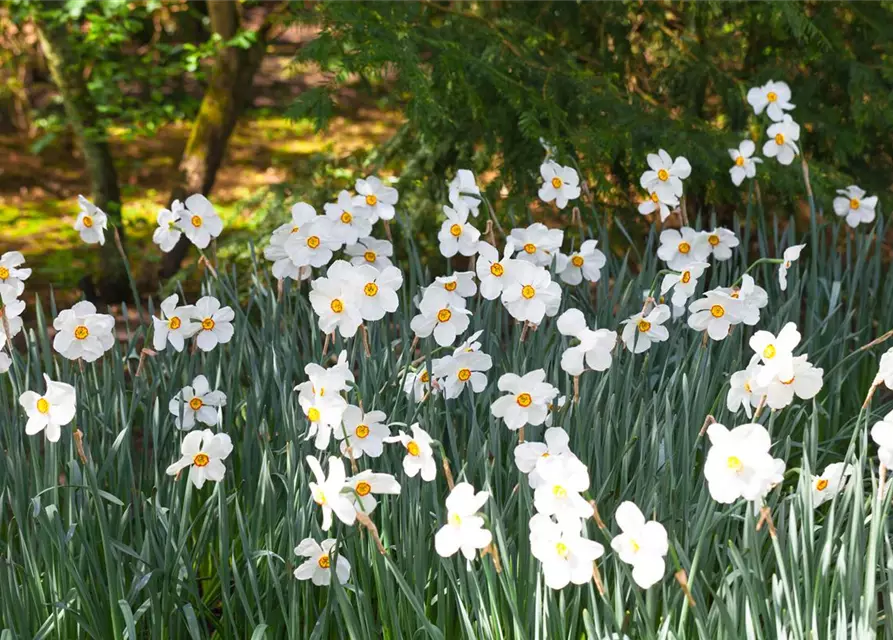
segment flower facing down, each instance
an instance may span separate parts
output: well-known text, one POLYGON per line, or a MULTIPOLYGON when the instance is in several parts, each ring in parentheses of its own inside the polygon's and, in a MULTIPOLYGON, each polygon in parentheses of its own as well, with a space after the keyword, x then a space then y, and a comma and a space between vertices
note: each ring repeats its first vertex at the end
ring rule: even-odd
POLYGON ((771 409, 781 409, 791 404, 795 395, 800 399, 809 400, 816 396, 823 386, 823 369, 815 367, 807 361, 807 355, 793 357, 792 370, 789 378, 783 378, 778 375, 766 384, 766 402, 771 409))
POLYGON ((24 281, 28 279, 32 273, 32 269, 20 267, 25 263, 24 255, 17 251, 12 251, 1 254, 0 258, 0 296, 17 297, 23 293, 24 289, 24 281))
POLYGON ((407 374, 404 382, 403 389, 406 394, 411 396, 414 402, 418 403, 427 397, 428 392, 436 394, 441 390, 435 379, 433 385, 429 373, 426 368, 422 367, 416 371, 407 374))
MULTIPOLYGON (((331 582, 333 557, 337 549, 336 544, 336 539, 332 538, 326 539, 319 543, 309 537, 302 540, 294 550, 295 554, 307 559, 292 572, 297 580, 310 580, 315 586, 328 586, 331 582)), ((350 574, 350 562, 339 553, 334 561, 335 565, 334 573, 339 583, 343 585, 348 582, 350 574)))
POLYGON ((560 165, 552 160, 548 160, 540 166, 540 171, 543 181, 538 193, 540 199, 546 202, 554 202, 559 209, 565 208, 570 200, 578 198, 580 194, 579 177, 577 173, 572 167, 560 165))
POLYGON ((212 296, 206 296, 201 298, 196 302, 194 319, 199 323, 200 327, 196 334, 196 344, 201 351, 209 352, 219 344, 229 343, 235 333, 232 323, 235 317, 235 313, 231 307, 227 306, 222 307, 218 299, 212 296))
POLYGON ((770 126, 767 131, 768 139, 763 148, 763 155, 767 157, 776 157, 779 163, 783 165, 790 165, 793 161, 794 157, 799 154, 799 149, 796 143, 800 136, 800 126, 792 120, 791 115, 784 115, 783 120, 770 126))
POLYGON ((179 225, 189 240, 200 249, 205 249, 210 243, 211 239, 218 237, 223 229, 223 222, 210 202, 203 194, 193 194, 187 198, 184 204, 185 208, 180 214, 179 225))
POLYGON ((827 466, 821 475, 813 475, 810 482, 813 506, 817 507, 832 499, 838 494, 845 489, 853 470, 852 465, 841 463, 832 463, 827 466))
POLYGON ((23 322, 21 315, 25 311, 26 305, 25 301, 17 298, 12 289, 5 289, 0 292, 0 348, 8 346, 9 341, 19 333, 23 327, 23 322))
POLYGON ((789 85, 782 81, 771 80, 759 87, 752 87, 747 94, 747 102, 753 107, 755 114, 760 115, 765 109, 770 119, 776 122, 781 121, 785 116, 785 111, 794 109, 795 105, 790 103, 791 93, 789 85))
POLYGON ((570 375, 575 376, 582 374, 586 367, 595 371, 605 371, 612 365, 612 357, 611 353, 617 342, 617 336, 616 332, 605 329, 592 330, 587 327, 583 313, 577 309, 568 309, 557 319, 557 328, 561 334, 579 340, 579 344, 568 348, 563 352, 561 360, 561 368, 570 375))
POLYGON ((654 520, 646 522, 641 510, 632 502, 626 501, 619 505, 615 514, 615 519, 621 530, 620 534, 612 539, 611 547, 619 556, 621 560, 633 567, 632 576, 637 585, 644 589, 648 589, 661 580, 665 572, 664 556, 668 553, 668 541, 666 529, 661 524, 654 520))
POLYGON ((178 428, 185 431, 191 430, 197 421, 209 426, 218 425, 220 408, 226 405, 226 395, 221 391, 211 391, 207 378, 203 375, 199 375, 193 381, 192 385, 185 386, 169 403, 169 412, 175 416, 175 423, 178 428))
POLYGON ((798 260, 805 245, 806 244, 801 244, 792 246, 786 249, 783 254, 783 262, 779 264, 778 277, 781 290, 784 291, 787 289, 787 271, 791 268, 794 261, 798 260))
POLYGON ((61 311, 52 324, 57 332, 54 338, 53 349, 71 361, 82 357, 86 362, 92 362, 98 359, 113 346, 115 339, 113 334, 114 318, 110 315, 97 313, 96 307, 88 301, 83 301, 76 304, 70 309, 61 311))
POLYGON ((166 253, 171 251, 180 239, 183 233, 179 223, 185 208, 182 202, 178 200, 174 200, 171 205, 171 209, 160 209, 157 215, 157 227, 153 233, 153 243, 157 244, 161 250, 166 253))
POLYGON ((436 466, 433 455, 432 440, 428 433, 421 428, 417 422, 411 426, 412 436, 407 435, 401 430, 397 436, 386 438, 384 442, 399 442, 406 448, 406 455, 403 460, 403 469, 408 477, 414 477, 420 473, 422 480, 428 482, 434 480, 436 473, 436 466))
POLYGON ((755 151, 755 143, 751 140, 747 139, 742 141, 737 149, 727 149, 734 164, 729 171, 732 181, 735 186, 740 186, 745 178, 753 178, 756 173, 756 163, 762 163, 762 158, 752 158, 755 151))
POLYGON ((44 430, 48 442, 57 442, 61 434, 61 427, 70 423, 74 418, 76 410, 76 393, 74 387, 66 383, 51 380, 48 375, 44 374, 44 378, 46 385, 46 392, 42 395, 30 390, 23 392, 19 398, 19 403, 25 411, 28 417, 25 429, 26 435, 35 435, 44 430))
POLYGON ((532 517, 529 524, 530 532, 530 547, 532 555, 541 562, 546 585, 552 589, 562 589, 570 583, 581 585, 588 583, 593 578, 593 562, 604 554, 604 546, 581 536, 579 523, 555 522, 547 515, 539 513, 532 517))
POLYGON ((747 417, 751 419, 753 407, 758 407, 767 390, 759 385, 757 378, 762 369, 755 355, 747 368, 733 373, 730 379, 730 387, 727 398, 726 404, 729 411, 734 412, 743 407, 747 417))
POLYGON ((491 406, 491 412, 494 417, 503 419, 510 430, 517 430, 526 425, 541 425, 549 412, 548 405, 558 394, 558 389, 545 381, 545 369, 538 369, 528 373, 522 377, 512 373, 503 374, 498 381, 498 389, 506 394, 495 400, 491 406))
POLYGON ((384 494, 399 495, 401 486, 392 475, 383 473, 375 473, 369 469, 347 479, 345 485, 347 491, 345 495, 354 503, 355 508, 358 513, 372 514, 378 503, 375 496, 384 494))
POLYGON ((189 479, 197 489, 201 489, 207 479, 219 483, 225 476, 225 466, 223 462, 234 449, 229 435, 222 433, 215 434, 209 428, 202 431, 193 431, 185 435, 181 444, 181 458, 167 468, 166 473, 171 476, 176 475, 189 466, 189 479))
POLYGON ((873 425, 870 433, 873 440, 878 446, 878 456, 881 463, 888 469, 893 468, 893 410, 884 417, 884 418, 873 425))
POLYGON ((653 342, 662 342, 667 340, 670 332, 662 325, 672 316, 669 307, 664 304, 658 304, 648 314, 638 313, 621 322, 625 325, 621 337, 627 349, 633 353, 637 354, 648 350, 653 342))
POLYGON ((334 513, 344 524, 353 525, 356 519, 356 510, 353 503, 346 494, 342 492, 346 485, 345 473, 343 463, 340 459, 333 456, 328 459, 329 467, 329 475, 326 477, 318 460, 313 456, 306 456, 305 460, 313 473, 314 479, 309 484, 313 501, 322 508, 322 530, 326 531, 330 529, 333 521, 332 514, 334 513))
POLYGON ((857 186, 852 185, 844 189, 836 191, 840 196, 833 199, 833 209, 838 216, 845 217, 847 224, 855 229, 860 223, 871 223, 875 218, 875 210, 878 200, 877 196, 864 197, 866 192, 857 186))
POLYGON ((392 220, 396 214, 394 205, 398 202, 399 194, 396 188, 387 186, 378 178, 373 175, 364 179, 357 179, 355 189, 358 195, 354 196, 353 203, 355 212, 366 216, 373 224, 380 219, 387 221, 392 220))
POLYGON ((387 416, 383 411, 372 411, 364 413, 358 406, 348 405, 343 412, 340 429, 336 424, 333 433, 335 438, 341 442, 340 448, 343 455, 347 457, 359 458, 365 454, 374 459, 382 455, 384 442, 391 432, 385 423, 387 416))
POLYGON ((707 434, 712 445, 708 453, 704 470, 710 494, 717 502, 729 504, 740 498, 750 501, 759 499, 768 491, 778 470, 781 460, 772 458, 769 452, 771 441, 768 431, 761 424, 751 423, 736 427, 730 431, 723 424, 715 423, 708 427, 707 434))
POLYGON ((468 221, 469 209, 464 207, 451 208, 443 205, 443 211, 446 217, 438 234, 438 238, 441 255, 448 258, 453 257, 458 253, 464 256, 473 256, 477 251, 478 243, 481 233, 468 221))
POLYGON ((153 346, 156 351, 163 351, 169 342, 176 351, 181 352, 185 345, 185 340, 191 337, 201 329, 200 323, 194 320, 195 312, 195 307, 191 305, 178 306, 179 298, 177 294, 173 294, 160 303, 161 318, 153 317, 153 346))
POLYGON ((484 528, 484 519, 477 514, 489 498, 489 492, 483 491, 475 493, 473 486, 466 482, 461 482, 453 488, 446 500, 447 522, 435 535, 435 550, 442 558, 450 557, 460 550, 466 559, 470 561, 474 559, 476 550, 485 548, 492 542, 492 533, 484 528))
POLYGON ((107 227, 107 217, 106 213, 97 207, 83 196, 79 194, 78 199, 80 211, 74 225, 74 229, 78 232, 83 242, 90 244, 97 244, 104 245, 105 240, 104 233, 107 227))

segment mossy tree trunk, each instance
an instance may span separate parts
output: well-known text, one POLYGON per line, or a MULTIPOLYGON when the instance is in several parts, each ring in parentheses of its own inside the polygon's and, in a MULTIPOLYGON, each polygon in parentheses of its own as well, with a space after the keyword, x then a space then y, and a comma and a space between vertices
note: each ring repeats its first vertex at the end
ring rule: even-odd
MULTIPOLYGON (((91 200, 107 214, 110 225, 116 227, 123 243, 124 235, 121 200, 117 174, 104 128, 84 76, 84 66, 71 41, 71 35, 66 25, 46 19, 38 11, 35 16, 40 42, 48 67, 62 99, 67 118, 82 153, 91 184, 91 200)), ((129 288, 126 270, 110 229, 104 246, 100 249, 101 267, 99 278, 100 293, 107 302, 120 302, 128 296, 129 288)))

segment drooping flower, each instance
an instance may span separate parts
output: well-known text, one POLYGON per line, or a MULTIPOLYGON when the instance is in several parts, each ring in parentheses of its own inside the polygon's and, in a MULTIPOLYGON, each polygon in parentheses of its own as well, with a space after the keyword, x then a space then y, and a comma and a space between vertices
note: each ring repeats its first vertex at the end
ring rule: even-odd
POLYGON ((561 286, 552 280, 549 271, 543 268, 527 262, 515 261, 510 271, 508 280, 504 286, 501 298, 504 305, 514 319, 521 321, 526 321, 538 326, 546 315, 551 317, 557 314, 560 305, 561 295, 561 286))
POLYGON ((845 217, 847 224, 854 229, 861 223, 871 223, 875 218, 875 210, 878 200, 877 196, 865 197, 866 192, 857 186, 851 185, 836 192, 841 196, 833 199, 833 209, 838 216, 845 217))
POLYGON ((589 489, 590 480, 587 467, 575 457, 564 456, 555 458, 551 456, 538 462, 536 468, 539 478, 538 485, 534 491, 534 506, 540 514, 555 516, 559 522, 576 523, 578 528, 580 519, 592 517, 592 506, 580 495, 589 489))
POLYGON ((307 439, 314 437, 314 446, 318 449, 323 450, 327 449, 333 432, 337 433, 342 430, 342 422, 344 413, 348 406, 346 400, 335 391, 311 394, 299 393, 299 403, 310 424, 307 435, 307 439))
POLYGON ((415 403, 419 403, 430 393, 437 394, 439 391, 439 386, 437 386, 436 381, 432 381, 426 368, 423 367, 414 372, 407 375, 403 387, 404 392, 412 397, 415 403))
POLYGON ((110 315, 97 313, 96 307, 88 301, 83 301, 76 304, 70 309, 61 311, 53 323, 56 333, 53 343, 53 349, 71 361, 82 357, 86 362, 92 362, 98 359, 113 346, 115 339, 113 334, 114 318, 110 315))
POLYGON ((667 229, 661 232, 660 239, 660 246, 657 251, 657 256, 668 264, 669 268, 676 271, 682 271, 688 265, 694 262, 704 262, 710 254, 711 248, 705 236, 701 233, 689 227, 683 227, 679 230, 673 229, 667 229))
POLYGON ((784 291, 787 289, 787 272, 791 267, 793 262, 799 259, 801 253, 806 244, 802 244, 792 246, 786 249, 783 254, 783 261, 779 266, 778 273, 778 277, 781 290, 784 291))
POLYGON ((442 289, 427 289, 418 305, 419 314, 413 317, 410 323, 410 327, 418 337, 423 338, 432 335, 439 346, 449 346, 453 344, 457 336, 468 328, 470 312, 463 307, 456 306, 449 293, 442 289))
POLYGON ((153 346, 156 351, 163 351, 169 342, 176 351, 181 352, 185 345, 185 340, 195 335, 201 328, 201 324, 194 320, 196 311, 193 305, 178 306, 179 298, 178 294, 172 294, 163 301, 160 306, 161 312, 161 317, 153 317, 153 346))
POLYGON ((9 340, 17 335, 23 329, 23 321, 21 316, 26 307, 25 301, 18 299, 14 293, 12 288, 4 289, 0 295, 0 348, 7 346, 9 340))
MULTIPOLYGON (((325 277, 320 277, 311 281, 311 289, 309 299, 314 312, 318 318, 318 327, 325 334, 333 333, 337 329, 344 338, 354 337, 363 320, 361 309, 361 290, 363 300, 367 297, 365 288, 369 281, 360 283, 361 274, 357 272, 355 267, 342 260, 336 260, 328 269, 325 277)), ((375 295, 379 290, 377 283, 373 283, 375 295)))
POLYGON ((730 379, 730 387, 727 397, 727 409, 731 412, 738 411, 742 406, 748 418, 752 417, 752 408, 758 407, 766 392, 765 388, 759 385, 757 378, 762 368, 757 359, 756 355, 746 369, 733 373, 730 379))
POLYGON ((752 157, 755 151, 755 145, 752 140, 748 139, 742 141, 737 149, 727 149, 734 164, 729 171, 732 181, 735 186, 740 186, 745 178, 751 178, 755 177, 756 171, 756 163, 762 163, 762 159, 752 157))
POLYGON ((723 424, 715 423, 708 427, 707 434, 712 446, 708 452, 704 470, 710 494, 717 502, 729 504, 742 497, 746 500, 758 500, 767 492, 777 471, 779 459, 773 459, 769 452, 771 441, 768 431, 760 424, 750 423, 736 427, 730 431, 723 424))
POLYGON ((48 442, 57 442, 61 435, 61 427, 66 426, 74 419, 76 411, 76 392, 74 387, 66 383, 51 380, 48 375, 44 374, 46 392, 42 395, 34 391, 26 391, 19 396, 19 403, 25 411, 28 417, 25 429, 26 435, 35 435, 44 430, 48 442))
POLYGON ((534 223, 525 228, 515 228, 510 232, 509 239, 517 253, 514 259, 533 263, 539 266, 548 267, 551 263, 555 255, 559 251, 563 241, 563 231, 559 229, 550 229, 541 223, 534 223))
POLYGON ((338 356, 336 364, 327 368, 315 363, 308 363, 304 369, 304 373, 308 376, 308 380, 297 385, 295 389, 302 396, 310 400, 314 395, 324 396, 328 394, 336 395, 348 389, 350 384, 354 383, 355 379, 348 362, 346 350, 342 350, 338 356))
POLYGON ((382 319, 386 313, 394 313, 399 306, 399 298, 396 291, 403 285, 403 274, 397 267, 386 267, 380 271, 367 263, 353 267, 355 280, 361 288, 355 295, 358 305, 360 316, 365 321, 377 321, 382 319))
POLYGON ((223 480, 226 469, 223 461, 229 456, 233 449, 232 441, 226 433, 215 433, 208 429, 201 431, 192 431, 185 435, 181 444, 181 458, 166 469, 166 475, 173 476, 178 474, 184 469, 189 467, 188 478, 197 489, 201 489, 207 480, 218 482, 223 480))
POLYGON ((660 292, 661 296, 665 296, 672 288, 673 292, 671 301, 674 306, 682 306, 694 295, 699 279, 707 268, 709 268, 709 264, 705 262, 691 262, 679 273, 672 273, 665 275, 661 283, 660 292))
POLYGON ((681 156, 674 160, 665 150, 660 149, 657 155, 652 153, 647 155, 647 162, 650 168, 641 175, 640 185, 650 193, 656 192, 660 200, 666 202, 670 201, 674 198, 681 198, 683 191, 682 180, 688 178, 691 173, 691 166, 687 159, 681 156))
POLYGON ((800 126, 792 120, 791 115, 784 115, 783 120, 775 123, 767 129, 767 140, 763 148, 763 155, 767 157, 776 157, 779 163, 783 165, 790 165, 793 161, 794 157, 799 154, 799 149, 796 143, 800 136, 800 126))
POLYGON ((223 229, 223 222, 210 202, 203 194, 194 194, 185 199, 185 210, 181 211, 179 224, 184 233, 193 244, 200 249, 206 248, 210 243, 211 239, 218 237, 223 229))
POLYGON ((540 199, 546 202, 554 202, 559 209, 565 208, 570 200, 580 197, 579 175, 572 167, 560 165, 552 160, 547 160, 540 166, 540 171, 543 181, 538 193, 540 199))
POLYGON ((357 512, 370 515, 379 503, 375 496, 385 494, 398 496, 402 488, 393 475, 382 473, 376 473, 370 470, 365 470, 346 480, 347 497, 352 501, 357 512))
POLYGON ((620 534, 612 539, 611 546, 623 562, 633 566, 632 577, 639 587, 646 589, 661 581, 665 572, 665 556, 669 549, 666 528, 655 520, 646 522, 641 510, 632 502, 626 501, 619 505, 615 514, 615 519, 621 530, 620 534))
POLYGON ((325 215, 329 222, 329 228, 334 240, 341 244, 351 245, 357 243, 359 238, 368 237, 372 229, 372 223, 365 208, 354 208, 349 191, 343 190, 339 194, 336 203, 326 203, 324 207, 325 215))
POLYGON ((387 267, 392 266, 392 263, 390 259, 393 255, 393 247, 390 241, 384 240, 379 240, 371 237, 362 238, 355 244, 349 245, 345 247, 345 253, 351 257, 350 263, 354 265, 368 264, 382 271, 387 267))
POLYGON ((776 122, 780 121, 786 116, 785 111, 794 109, 795 105, 790 103, 791 91, 786 82, 770 80, 765 84, 759 87, 752 87, 747 94, 747 101, 753 108, 756 115, 761 114, 765 108, 770 119, 776 122))
POLYGON ((394 205, 398 202, 399 194, 396 188, 387 186, 378 178, 373 175, 364 179, 358 179, 355 185, 355 189, 358 195, 353 197, 353 204, 356 212, 366 216, 373 224, 380 219, 387 221, 392 220, 396 214, 394 205))
POLYGON ((662 325, 672 316, 669 307, 664 304, 659 304, 646 314, 640 313, 634 314, 622 322, 624 326, 621 337, 627 349, 636 354, 649 350, 652 342, 662 342, 667 340, 670 332, 662 325))
POLYGON ((557 319, 557 328, 561 334, 579 340, 579 344, 568 348, 563 352, 561 360, 561 368, 570 375, 575 376, 581 375, 586 367, 595 371, 605 371, 611 366, 612 360, 611 353, 617 342, 617 332, 605 329, 592 330, 588 328, 582 312, 577 309, 568 309, 557 319))
POLYGON ((782 378, 777 375, 766 384, 766 402, 771 409, 781 409, 791 404, 795 395, 801 399, 808 400, 816 396, 822 387, 823 369, 815 367, 807 361, 807 356, 798 356, 793 358, 793 368, 790 378, 782 378))
POLYGON ((171 204, 171 209, 160 209, 156 218, 158 227, 153 231, 153 243, 157 244, 161 250, 166 253, 171 251, 175 246, 182 236, 183 232, 180 224, 182 215, 185 209, 183 203, 178 200, 174 200, 171 204))
POLYGON ((489 498, 489 492, 481 491, 476 493, 472 485, 466 482, 462 482, 455 485, 446 500, 447 522, 435 535, 435 550, 442 558, 450 557, 460 550, 467 560, 473 560, 477 550, 486 548, 492 541, 492 533, 484 528, 484 519, 477 514, 489 498))
POLYGON ((506 394, 495 400, 491 406, 491 412, 494 417, 503 419, 510 430, 517 430, 527 424, 534 425, 542 424, 548 412, 548 405, 558 394, 558 389, 545 381, 546 374, 544 369, 538 369, 528 373, 522 377, 512 373, 503 374, 498 381, 498 389, 506 394))
POLYGON ((328 531, 331 527, 333 520, 333 513, 346 525, 353 525, 356 519, 356 510, 352 501, 342 491, 346 485, 345 471, 342 460, 333 456, 328 458, 328 477, 324 474, 320 462, 313 456, 306 456, 305 460, 313 473, 314 479, 309 484, 313 501, 322 508, 322 517, 321 530, 328 531))
POLYGON ((478 241, 478 256, 475 266, 477 276, 480 282, 480 291, 483 298, 487 300, 493 300, 500 296, 509 279, 506 274, 512 263, 512 255, 514 251, 514 243, 509 239, 506 245, 503 257, 501 259, 497 249, 485 241, 478 241))
POLYGON ((209 426, 214 426, 218 424, 220 418, 219 414, 220 408, 226 405, 227 398, 223 392, 218 390, 212 391, 205 375, 199 375, 194 378, 193 383, 182 388, 169 403, 169 412, 175 416, 175 423, 178 429, 185 431, 191 430, 197 421, 209 426))
POLYGON ((878 445, 878 456, 881 463, 888 469, 893 468, 893 411, 890 411, 882 420, 875 423, 872 428, 870 434, 875 443, 878 445))
POLYGON ((659 210, 661 222, 664 222, 679 205, 679 198, 664 191, 664 198, 656 191, 649 191, 648 197, 644 198, 638 206, 639 213, 643 215, 648 215, 659 210))
POLYGON ((519 470, 528 476, 528 484, 534 490, 542 483, 542 479, 537 470, 537 464, 546 459, 568 457, 575 458, 569 447, 569 437, 566 431, 558 427, 551 427, 546 429, 543 443, 538 442, 526 441, 517 445, 513 452, 515 463, 519 470))
POLYGON ((373 458, 381 456, 385 439, 390 436, 390 430, 385 423, 387 416, 383 411, 372 411, 364 413, 360 407, 353 405, 348 405, 343 411, 341 419, 341 428, 334 428, 334 437, 341 442, 340 447, 342 455, 356 459, 366 455, 373 458))
POLYGON ((28 279, 32 273, 32 269, 20 267, 25 263, 24 255, 17 251, 10 251, 3 254, 0 258, 0 296, 5 296, 18 297, 24 292, 24 281, 28 279))
POLYGON ((104 245, 105 240, 104 233, 107 227, 107 217, 106 213, 97 207, 83 196, 79 195, 78 200, 80 211, 74 225, 74 229, 79 233, 82 241, 88 244, 97 244, 104 245))
POLYGON ((546 585, 552 589, 562 589, 570 583, 581 585, 588 583, 593 577, 593 562, 604 555, 604 546, 581 536, 579 523, 575 526, 571 523, 554 522, 548 515, 538 513, 532 517, 529 524, 530 532, 530 553, 541 562, 546 585))
POLYGON ((704 297, 693 302, 689 306, 688 326, 697 331, 706 331, 710 338, 715 341, 719 341, 728 337, 732 326, 742 321, 741 309, 742 305, 741 301, 718 290, 705 291, 704 297))
POLYGON ((893 348, 891 348, 880 357, 878 371, 874 379, 873 384, 877 386, 883 383, 888 387, 886 388, 893 390, 893 348))
POLYGON ((579 285, 584 279, 590 282, 599 282, 601 270, 606 263, 606 257, 604 253, 596 248, 598 241, 590 239, 583 242, 579 250, 569 255, 564 265, 557 266, 557 271, 562 281, 571 285, 579 285))
POLYGON ((481 200, 480 196, 481 192, 475 181, 475 177, 472 171, 465 169, 459 169, 454 178, 449 185, 449 199, 456 209, 463 206, 467 208, 474 217, 478 217, 478 211, 481 200))
MULTIPOLYGON (((324 539, 320 544, 308 537, 301 541, 299 545, 295 547, 294 553, 307 559, 294 570, 293 575, 298 580, 310 580, 315 586, 328 586, 331 582, 332 573, 331 568, 332 559, 337 549, 335 538, 324 539)), ((334 572, 339 584, 343 585, 348 582, 350 574, 350 562, 338 551, 334 572)))
POLYGON ((226 344, 231 340, 235 332, 232 323, 235 317, 235 311, 230 306, 221 306, 220 302, 215 296, 205 296, 196 301, 194 320, 200 324, 200 328, 196 334, 196 345, 203 351, 207 352, 212 350, 219 344, 226 344))
POLYGON ((432 367, 435 377, 440 380, 446 398, 451 399, 458 397, 466 387, 470 387, 474 393, 480 393, 486 388, 487 382, 486 372, 492 368, 492 358, 488 355, 479 351, 468 351, 435 360, 432 367))
POLYGON ((810 480, 813 506, 817 507, 831 500, 845 488, 853 471, 852 465, 841 463, 832 463, 827 466, 821 475, 812 475, 810 480))
POLYGON ((421 428, 417 422, 411 425, 412 437, 401 431, 395 436, 385 439, 385 442, 398 442, 403 445, 407 453, 403 460, 403 469, 408 477, 414 477, 420 473, 422 480, 428 482, 433 481, 436 475, 436 466, 433 455, 432 440, 428 433, 421 428))

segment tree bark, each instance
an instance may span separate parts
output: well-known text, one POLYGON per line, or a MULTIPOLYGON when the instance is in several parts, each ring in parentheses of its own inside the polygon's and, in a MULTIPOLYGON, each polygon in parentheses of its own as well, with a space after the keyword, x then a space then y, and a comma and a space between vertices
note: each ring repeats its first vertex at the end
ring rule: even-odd
MULTIPOLYGON (((64 109, 78 145, 82 152, 91 184, 91 195, 93 202, 107 214, 110 225, 117 228, 123 244, 125 237, 122 218, 121 200, 116 169, 103 125, 84 77, 84 66, 71 43, 67 26, 46 20, 36 11, 35 19, 42 48, 49 70, 62 98, 64 109)), ((108 302, 119 302, 128 296, 129 288, 127 273, 113 237, 108 237, 100 250, 101 271, 99 278, 100 295, 108 302)), ((114 230, 110 229, 108 235, 114 234, 114 230)))
MULTIPOLYGON (((217 172, 223 161, 228 141, 241 114, 250 102, 254 77, 264 57, 271 24, 269 20, 274 11, 268 11, 256 32, 256 39, 248 49, 226 47, 219 52, 213 64, 209 82, 179 163, 179 179, 170 196, 171 201, 196 193, 209 194, 214 184, 217 172)), ((241 5, 235 2, 209 2, 208 9, 212 30, 226 41, 235 36, 242 27, 241 5)), ((161 278, 168 278, 176 274, 189 247, 188 240, 184 236, 173 250, 166 254, 162 263, 161 278)))

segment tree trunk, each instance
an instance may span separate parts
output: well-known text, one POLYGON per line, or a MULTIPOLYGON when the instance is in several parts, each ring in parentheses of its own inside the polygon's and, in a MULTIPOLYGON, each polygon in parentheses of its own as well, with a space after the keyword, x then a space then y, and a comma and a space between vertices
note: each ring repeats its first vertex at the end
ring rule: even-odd
MULTIPOLYGON (((229 138, 241 114, 250 102, 253 79, 265 53, 272 12, 268 12, 256 33, 256 40, 248 49, 226 47, 219 52, 212 68, 210 80, 179 163, 179 179, 170 196, 171 201, 196 193, 207 195, 213 187, 217 172, 223 160, 229 138)), ((235 36, 242 26, 239 3, 234 2, 207 2, 212 31, 227 40, 235 36)), ((171 252, 165 255, 162 265, 161 278, 168 278, 176 274, 190 244, 184 236, 171 252)))
MULTIPOLYGON (((82 152, 91 184, 92 201, 107 214, 110 225, 117 228, 124 243, 124 233, 121 210, 121 201, 117 175, 106 134, 84 77, 83 65, 70 42, 68 28, 63 24, 55 24, 40 18, 39 11, 35 17, 42 49, 52 77, 60 93, 67 118, 82 152)), ((129 289, 127 273, 113 237, 107 237, 104 245, 100 250, 101 273, 99 277, 100 293, 107 302, 119 302, 128 296, 129 289)), ((115 232, 110 230, 110 236, 115 232)))

